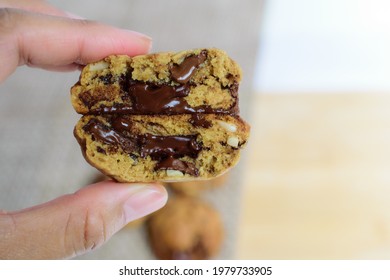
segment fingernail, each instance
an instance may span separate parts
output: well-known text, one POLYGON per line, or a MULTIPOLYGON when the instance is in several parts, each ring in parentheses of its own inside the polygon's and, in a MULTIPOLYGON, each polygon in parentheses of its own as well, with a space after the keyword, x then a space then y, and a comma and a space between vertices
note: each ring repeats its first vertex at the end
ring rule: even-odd
POLYGON ((136 36, 142 39, 150 42, 151 40, 152 42, 152 38, 145 34, 131 30, 125 29, 123 29, 123 30, 132 34, 135 36, 136 36))
POLYGON ((140 218, 153 212, 159 209, 164 206, 167 200, 167 195, 166 191, 163 187, 150 185, 149 186, 141 187, 126 200, 123 207, 126 223, 130 222, 136 219, 140 218))
POLYGON ((152 46, 152 38, 146 35, 145 34, 130 30, 126 29, 121 29, 124 31, 134 37, 138 38, 147 49, 148 53, 151 50, 152 46))

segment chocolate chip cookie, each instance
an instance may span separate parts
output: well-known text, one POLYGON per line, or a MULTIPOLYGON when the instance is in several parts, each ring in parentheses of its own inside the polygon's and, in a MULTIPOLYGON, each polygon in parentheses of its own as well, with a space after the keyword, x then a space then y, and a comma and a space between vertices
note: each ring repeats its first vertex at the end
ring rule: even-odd
POLYGON ((204 202, 195 198, 184 196, 177 196, 170 199, 165 207, 161 209, 150 217, 147 223, 147 227, 151 246, 157 258, 162 259, 188 259, 197 260, 214 258, 219 251, 223 240, 223 226, 218 212, 204 202))
POLYGON ((105 174, 121 182, 150 181, 169 181, 212 178, 223 173, 238 162, 241 148, 246 145, 249 135, 249 125, 238 116, 238 86, 241 79, 241 68, 221 50, 213 49, 197 49, 176 53, 160 53, 131 57, 120 55, 110 56, 102 60, 88 65, 83 69, 79 81, 71 88, 71 100, 76 111, 84 115, 77 124, 74 130, 74 134, 80 145, 87 161, 105 174))

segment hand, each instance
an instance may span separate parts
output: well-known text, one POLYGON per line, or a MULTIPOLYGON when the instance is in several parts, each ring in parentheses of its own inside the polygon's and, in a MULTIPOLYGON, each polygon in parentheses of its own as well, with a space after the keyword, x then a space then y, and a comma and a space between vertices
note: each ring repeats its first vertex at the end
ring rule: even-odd
POLYGON ((74 70, 90 62, 98 60, 110 54, 121 54, 134 55, 146 53, 151 49, 151 39, 142 34, 127 30, 118 29, 95 22, 76 18, 68 14, 37 0, 13 0, 5 1, 0 0, 0 59, 2 63, 0 70, 0 82, 12 73, 17 66, 26 65, 51 70, 74 70), (12 3, 12 7, 19 7, 18 3, 28 3, 25 10, 12 8, 1 8, 5 6, 9 7, 8 2, 12 3))
MULTIPOLYGON (((164 188, 157 184, 124 184, 107 181, 85 187, 73 194, 63 196, 47 203, 16 212, 0 211, 0 259, 49 259, 70 258, 87 252, 103 244, 115 233, 129 222, 148 214, 160 208, 166 203, 167 194, 164 188)), ((148 52, 152 41, 147 37, 135 32, 123 30, 86 20, 78 19, 47 4, 43 1, 21 0, 0 1, 0 60, 3 64, 0 68, 0 81, 5 80, 20 64, 52 70, 74 70, 85 64, 102 58, 110 54, 121 54, 136 55, 148 52)))

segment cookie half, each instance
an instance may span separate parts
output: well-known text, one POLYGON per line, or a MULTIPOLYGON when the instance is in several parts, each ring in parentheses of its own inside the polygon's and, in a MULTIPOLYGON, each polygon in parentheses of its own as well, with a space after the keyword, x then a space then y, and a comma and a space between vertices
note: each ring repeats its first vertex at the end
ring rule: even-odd
POLYGON ((76 111, 81 114, 102 114, 111 113, 134 114, 166 114, 209 113, 219 113, 238 114, 238 86, 241 79, 241 69, 224 51, 217 49, 196 49, 176 53, 170 52, 129 57, 124 55, 112 55, 100 61, 87 65, 82 71, 79 82, 71 88, 71 101, 76 111))
POLYGON ((110 115, 100 116, 88 115, 81 118, 75 127, 74 134, 82 149, 84 156, 89 163, 108 175, 121 182, 150 181, 170 181, 213 178, 225 172, 238 162, 241 148, 246 144, 249 134, 249 126, 237 116, 209 114, 199 115, 184 114, 186 115, 110 115))

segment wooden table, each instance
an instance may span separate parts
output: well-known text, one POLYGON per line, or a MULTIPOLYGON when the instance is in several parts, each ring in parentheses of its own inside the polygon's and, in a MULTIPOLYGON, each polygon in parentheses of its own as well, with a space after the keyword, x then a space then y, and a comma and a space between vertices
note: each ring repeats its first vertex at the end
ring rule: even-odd
POLYGON ((258 94, 253 102, 256 106, 252 119, 252 132, 249 146, 244 156, 246 171, 237 252, 237 259, 355 259, 390 258, 390 94, 258 94))

